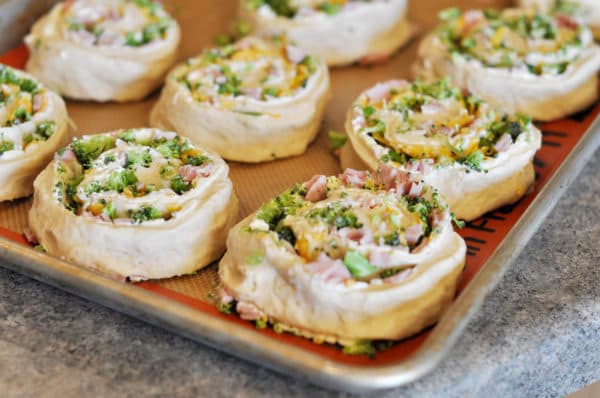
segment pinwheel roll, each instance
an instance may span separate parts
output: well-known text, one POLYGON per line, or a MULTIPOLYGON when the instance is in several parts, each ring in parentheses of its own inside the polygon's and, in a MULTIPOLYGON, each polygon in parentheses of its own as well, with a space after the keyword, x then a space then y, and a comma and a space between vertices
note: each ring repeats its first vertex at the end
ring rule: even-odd
POLYGON ((279 330, 287 330, 315 340, 348 345, 358 340, 385 339, 400 339, 411 335, 436 322, 455 294, 456 284, 465 262, 465 242, 453 231, 450 214, 440 195, 428 185, 413 180, 405 173, 385 165, 377 174, 349 169, 338 177, 315 176, 308 182, 297 185, 267 203, 232 229, 228 236, 227 251, 219 266, 219 272, 222 284, 221 306, 235 307, 242 319, 269 322, 279 330))
POLYGON ((441 80, 431 83, 410 83, 400 80, 392 80, 372 87, 359 96, 349 111, 346 120, 346 127, 353 149, 369 168, 375 169, 382 163, 419 176, 427 183, 438 189, 458 218, 470 220, 496 208, 516 201, 526 193, 534 182, 533 157, 541 145, 541 133, 526 116, 511 116, 495 109, 474 95, 464 94, 445 80, 441 80))
POLYGON ((344 65, 360 60, 367 62, 377 61, 388 56, 408 41, 411 35, 411 28, 406 19, 407 0, 377 0, 373 1, 363 0, 289 0, 281 1, 259 0, 240 0, 240 19, 249 22, 254 33, 262 36, 285 35, 293 42, 310 53, 323 59, 331 66, 344 65))
POLYGON ((596 0, 519 0, 518 2, 521 7, 533 7, 538 8, 541 12, 561 14, 571 15, 581 18, 592 30, 596 38, 600 38, 600 3, 596 0))
POLYGON ((164 10, 158 1, 147 0, 72 0, 59 3, 35 24, 25 40, 31 55, 25 68, 49 87, 70 98, 97 101, 133 101, 145 97, 162 83, 165 74, 175 60, 180 34, 179 26, 164 10))
POLYGON ((564 15, 548 15, 539 13, 531 9, 508 9, 500 12, 472 10, 462 13, 456 8, 440 13, 444 23, 424 40, 419 50, 421 60, 417 67, 417 73, 427 80, 447 76, 457 85, 478 95, 495 106, 512 113, 517 112, 530 115, 537 120, 553 120, 581 110, 596 101, 598 88, 597 73, 600 66, 600 48, 594 43, 591 31, 577 19, 564 15))
POLYGON ((135 280, 164 278, 191 273, 205 266, 222 254, 227 231, 237 221, 238 203, 228 176, 228 167, 218 156, 195 146, 175 133, 151 129, 131 129, 77 138, 67 147, 57 152, 54 161, 36 178, 33 204, 29 214, 29 223, 32 233, 49 253, 83 266, 135 280))
POLYGON ((217 152, 225 159, 246 162, 261 162, 303 153, 318 131, 325 108, 330 96, 329 78, 327 68, 322 62, 294 46, 248 37, 232 45, 206 50, 200 55, 175 68, 170 74, 159 100, 151 114, 151 124, 157 127, 176 130, 188 136, 198 143, 217 152))
POLYGON ((38 173, 45 167, 52 158, 55 151, 66 141, 68 132, 66 107, 62 99, 39 83, 30 75, 0 64, 0 200, 10 200, 30 195, 33 191, 33 182, 38 173))

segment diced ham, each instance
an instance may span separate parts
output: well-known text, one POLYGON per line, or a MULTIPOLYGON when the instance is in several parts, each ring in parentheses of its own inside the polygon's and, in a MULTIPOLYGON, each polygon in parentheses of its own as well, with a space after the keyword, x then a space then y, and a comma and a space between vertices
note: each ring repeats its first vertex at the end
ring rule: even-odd
POLYGON ((244 88, 241 90, 244 95, 251 98, 256 99, 260 99, 262 94, 262 89, 257 87, 255 88, 244 88))
POLYGON ((439 210, 434 210, 432 213, 431 218, 432 216, 432 227, 434 227, 434 228, 438 226, 443 222, 445 218, 445 214, 443 211, 439 210))
POLYGON ((344 184, 348 186, 357 187, 363 187, 367 179, 368 175, 366 171, 360 171, 348 168, 339 177, 344 184))
POLYGON ((70 148, 66 148, 60 155, 58 151, 55 155, 55 160, 66 162, 72 161, 76 159, 75 153, 70 148))
POLYGON ((421 194, 423 188, 423 184, 418 182, 414 182, 410 187, 408 194, 409 197, 414 198, 419 197, 421 194))
POLYGON ((224 304, 228 304, 234 301, 234 298, 230 295, 229 295, 225 289, 221 288, 218 292, 219 303, 224 304))
POLYGON ((92 45, 96 42, 96 37, 91 33, 85 30, 78 30, 76 31, 69 31, 69 35, 73 40, 82 44, 88 45, 92 45))
POLYGON ((38 94, 37 94, 33 96, 32 106, 32 110, 35 112, 37 112, 41 110, 43 103, 43 99, 42 95, 38 94))
POLYGON ((435 115, 441 112, 445 109, 443 105, 440 102, 436 101, 432 101, 430 102, 425 104, 421 106, 421 113, 425 115, 435 115))
POLYGON ((352 120, 352 126, 354 130, 359 130, 365 127, 366 127, 366 120, 364 116, 364 115, 361 114, 357 116, 352 120))
POLYGON ((110 46, 119 46, 125 44, 125 39, 121 35, 113 31, 107 30, 104 30, 98 39, 97 44, 101 45, 110 46))
POLYGON ((466 32, 477 25, 480 22, 485 19, 483 12, 480 10, 469 10, 464 13, 463 18, 464 23, 462 28, 463 32, 466 32))
POLYGON ((399 171, 399 170, 391 166, 385 164, 381 164, 376 174, 375 179, 376 183, 383 185, 386 189, 390 189, 393 187, 394 181, 399 171))
POLYGON ((388 165, 382 164, 377 171, 375 179, 376 183, 383 185, 387 190, 395 189, 398 194, 405 195, 409 191, 412 183, 408 174, 398 169, 388 165))
POLYGON ((312 202, 317 202, 322 200, 327 197, 327 181, 325 175, 314 175, 306 184, 306 189, 307 191, 306 195, 306 199, 312 202))
POLYGON ((307 55, 305 51, 302 49, 298 47, 291 45, 287 45, 286 48, 286 53, 289 60, 294 63, 297 64, 303 61, 307 55))
POLYGON ((241 319, 249 321, 252 321, 260 319, 262 315, 256 306, 252 304, 244 302, 237 302, 236 309, 239 314, 241 319))
POLYGON ((179 168, 179 175, 188 183, 193 182, 196 178, 201 177, 206 177, 210 176, 211 171, 209 165, 196 166, 188 165, 184 165, 179 168))
POLYGON ((407 279, 413 272, 414 268, 410 268, 403 270, 392 276, 384 279, 385 282, 390 283, 398 283, 407 279))
POLYGON ((391 265, 391 261, 392 261, 389 250, 381 250, 373 249, 369 255, 369 263, 377 267, 383 268, 391 265))
POLYGON ((422 223, 419 223, 406 228, 405 233, 405 237, 408 244, 408 245, 412 246, 418 243, 419 240, 422 236, 424 232, 422 223))
POLYGON ((556 15, 556 20, 559 26, 564 27, 570 29, 577 29, 579 25, 577 21, 572 17, 568 15, 563 14, 560 14, 556 15))
POLYGON ((327 282, 336 283, 340 283, 347 279, 351 278, 351 274, 340 259, 332 260, 326 253, 321 253, 316 261, 306 264, 306 267, 310 272, 318 275, 327 282))
POLYGON ((25 238, 29 243, 33 245, 37 245, 39 242, 37 238, 31 229, 27 227, 25 227, 23 231, 23 234, 25 238))
POLYGON ((368 54, 359 59, 359 64, 362 65, 372 65, 385 62, 390 59, 390 53, 371 53, 373 54, 368 54))
POLYGON ((372 231, 366 228, 353 228, 345 227, 337 231, 338 235, 342 238, 357 242, 362 244, 366 244, 373 243, 374 240, 372 231))
POLYGON ((408 168, 410 172, 415 173, 427 173, 430 169, 429 159, 423 159, 421 160, 413 160, 408 163, 408 168))
POLYGON ((366 91, 364 94, 370 101, 375 102, 385 99, 390 97, 392 90, 401 90, 406 88, 411 84, 406 81, 402 80, 390 80, 385 82, 376 84, 376 85, 366 91))
POLYGON ((509 149, 513 142, 512 137, 508 134, 504 133, 502 136, 496 143, 493 148, 498 152, 504 152, 509 149))

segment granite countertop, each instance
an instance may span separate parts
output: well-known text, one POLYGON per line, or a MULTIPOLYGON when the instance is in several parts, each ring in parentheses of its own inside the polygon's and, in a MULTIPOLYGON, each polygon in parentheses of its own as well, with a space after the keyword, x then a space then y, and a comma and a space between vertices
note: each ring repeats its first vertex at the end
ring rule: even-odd
MULTIPOLYGON (((598 152, 576 180, 473 320, 451 353, 433 373, 410 385, 378 396, 401 397, 561 397, 600 379, 600 191, 600 152, 598 152)), ((0 268, 0 386, 3 397, 44 396, 78 397, 83 396, 236 396, 240 397, 293 396, 327 396, 333 393, 245 362, 4 269, 0 268)))

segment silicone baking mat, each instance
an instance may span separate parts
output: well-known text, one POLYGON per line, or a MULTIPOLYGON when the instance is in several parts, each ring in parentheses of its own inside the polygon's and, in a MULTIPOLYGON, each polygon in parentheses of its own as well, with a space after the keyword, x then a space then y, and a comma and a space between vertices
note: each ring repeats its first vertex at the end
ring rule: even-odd
MULTIPOLYGON (((331 70, 334 97, 329 107, 319 136, 304 155, 288 159, 255 165, 230 163, 230 174, 241 203, 241 218, 255 210, 262 202, 279 193, 297 181, 305 181, 315 174, 335 174, 341 172, 338 161, 329 148, 326 132, 331 129, 342 131, 346 109, 360 92, 378 81, 394 78, 410 78, 410 66, 414 60, 418 39, 396 54, 386 63, 370 67, 355 66, 331 70)), ((539 125, 543 132, 543 146, 535 157, 536 182, 533 192, 514 205, 502 208, 468 224, 459 232, 468 243, 467 264, 460 283, 459 295, 481 269, 545 185, 550 181, 564 161, 590 127, 600 112, 600 105, 595 105, 585 111, 563 120, 539 125)), ((191 276, 134 284, 137 287, 185 305, 195 310, 228 321, 232 328, 244 328, 316 354, 330 361, 362 367, 400 363, 418 350, 430 336, 431 328, 380 353, 374 357, 345 355, 338 348, 319 344, 288 334, 278 334, 269 329, 256 330, 251 323, 242 321, 234 315, 225 315, 218 312, 211 303, 210 297, 218 283, 217 268, 214 264, 191 276)), ((211 44, 215 35, 226 31, 234 19, 235 5, 233 0, 226 2, 182 0, 164 3, 182 25, 183 40, 180 52, 180 60, 198 53, 202 48, 211 44)), ((76 125, 71 134, 78 135, 146 125, 149 112, 157 97, 156 93, 145 101, 127 104, 100 104, 68 101, 68 113, 76 125)), ((24 242, 20 235, 26 226, 27 213, 31 202, 30 198, 0 204, 0 226, 5 237, 24 242)), ((409 14, 419 32, 424 32, 435 23, 438 10, 455 3, 451 1, 422 0, 412 2, 409 14)), ((28 55, 25 47, 20 47, 0 57, 0 62, 23 68, 28 55)), ((505 6, 507 1, 461 1, 462 6, 505 6)))

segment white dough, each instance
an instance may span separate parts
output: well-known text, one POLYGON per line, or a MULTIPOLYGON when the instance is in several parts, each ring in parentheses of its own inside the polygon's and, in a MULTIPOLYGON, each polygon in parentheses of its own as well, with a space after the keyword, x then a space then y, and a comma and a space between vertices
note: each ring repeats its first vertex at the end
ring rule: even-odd
MULTIPOLYGON (((466 248, 463 240, 452 228, 447 210, 435 231, 418 250, 408 252, 404 246, 382 246, 372 243, 341 242, 363 253, 379 250, 390 251, 390 265, 416 264, 408 276, 392 280, 375 278, 369 281, 347 279, 342 282, 328 280, 330 272, 316 273, 310 269, 308 262, 286 243, 278 239, 276 233, 253 229, 257 214, 248 217, 231 230, 228 237, 228 250, 219 265, 219 273, 224 290, 238 301, 237 308, 252 308, 258 317, 277 324, 283 329, 315 340, 348 345, 358 340, 385 339, 400 339, 411 335, 436 322, 454 297, 458 280, 464 265, 466 248)), ((353 196, 357 190, 349 189, 348 195, 353 196)), ((373 226, 365 226, 368 230, 377 231, 373 226)))
MULTIPOLYGON (((106 193, 120 204, 116 207, 134 208, 142 203, 160 208, 172 206, 176 207, 169 219, 157 219, 135 223, 130 219, 117 218, 112 220, 105 217, 93 216, 83 209, 81 215, 68 210, 55 194, 55 185, 62 179, 58 159, 51 163, 35 181, 35 191, 33 204, 29 214, 29 225, 33 233, 46 250, 51 254, 83 266, 134 280, 157 279, 189 274, 207 265, 219 257, 224 251, 227 231, 238 219, 238 201, 228 176, 228 167, 217 155, 201 150, 210 160, 210 176, 199 177, 195 186, 180 196, 169 189, 163 189, 141 197, 129 198, 122 194, 106 193)), ((118 141, 115 155, 119 158, 123 151, 134 146, 118 141)), ((99 169, 90 173, 97 177, 105 171, 99 169)), ((144 169, 140 168, 136 173, 140 179, 144 169)), ((110 172, 110 164, 103 168, 110 172)))

